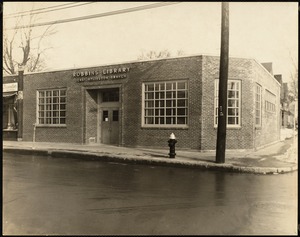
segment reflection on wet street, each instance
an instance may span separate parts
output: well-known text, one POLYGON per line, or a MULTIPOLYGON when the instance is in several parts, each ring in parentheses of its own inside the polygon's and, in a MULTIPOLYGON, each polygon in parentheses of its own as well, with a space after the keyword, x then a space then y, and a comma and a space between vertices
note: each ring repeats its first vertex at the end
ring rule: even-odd
POLYGON ((232 235, 245 234, 249 235, 260 234, 275 235, 297 234, 297 172, 277 175, 265 175, 243 174, 207 171, 191 169, 119 164, 76 159, 56 158, 41 156, 20 155, 3 153, 3 235, 41 235, 45 234, 70 235, 88 235, 97 234, 110 235, 133 234, 160 235, 164 234, 173 235, 193 234, 200 235, 232 235))

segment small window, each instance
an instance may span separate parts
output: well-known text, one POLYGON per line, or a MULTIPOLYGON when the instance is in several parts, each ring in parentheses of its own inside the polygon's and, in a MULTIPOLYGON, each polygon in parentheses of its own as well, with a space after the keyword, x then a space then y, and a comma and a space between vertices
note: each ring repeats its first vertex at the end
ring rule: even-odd
POLYGON ((113 121, 119 121, 119 111, 118 110, 114 110, 113 113, 113 121))
POLYGON ((103 111, 103 121, 108 121, 108 111, 103 111))

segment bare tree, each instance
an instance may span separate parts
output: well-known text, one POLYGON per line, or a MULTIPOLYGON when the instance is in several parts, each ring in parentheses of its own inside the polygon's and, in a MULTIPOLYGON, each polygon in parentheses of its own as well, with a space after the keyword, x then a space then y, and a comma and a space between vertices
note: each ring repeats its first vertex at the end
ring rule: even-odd
MULTIPOLYGON (((172 54, 171 53, 169 50, 165 50, 159 51, 150 50, 149 52, 143 52, 139 55, 137 59, 140 60, 154 59, 163 58, 167 58, 171 57, 172 54)), ((185 54, 184 53, 183 50, 178 50, 177 52, 177 56, 181 56, 185 54)))
POLYGON ((294 72, 291 72, 290 74, 290 78, 291 80, 289 84, 289 97, 290 101, 294 101, 294 100, 298 99, 298 70, 297 66, 293 60, 292 60, 294 68, 294 72))
MULTIPOLYGON (((43 56, 46 50, 47 50, 51 47, 46 47, 42 45, 42 42, 49 36, 57 32, 53 29, 53 25, 48 26, 47 28, 43 29, 39 35, 34 36, 34 30, 31 26, 36 20, 34 13, 31 12, 29 16, 29 22, 28 27, 20 27, 20 23, 24 24, 24 19, 22 16, 16 19, 14 29, 10 30, 4 27, 3 36, 3 74, 16 74, 17 66, 23 66, 25 70, 31 72, 36 71, 40 71, 44 69, 46 65, 43 56)), ((5 19, 4 22, 5 25, 5 19)))

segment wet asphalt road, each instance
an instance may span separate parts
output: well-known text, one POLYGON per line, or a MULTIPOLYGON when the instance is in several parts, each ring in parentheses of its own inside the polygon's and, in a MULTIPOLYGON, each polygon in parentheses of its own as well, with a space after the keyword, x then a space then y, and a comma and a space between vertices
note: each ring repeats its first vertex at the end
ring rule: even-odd
POLYGON ((277 175, 261 175, 218 172, 179 168, 157 167, 111 163, 41 156, 21 155, 3 153, 3 235, 44 235, 48 234, 63 235, 136 235, 140 234, 153 235, 187 235, 191 234, 200 235, 236 235, 240 234, 257 235, 297 234, 297 172, 277 175))

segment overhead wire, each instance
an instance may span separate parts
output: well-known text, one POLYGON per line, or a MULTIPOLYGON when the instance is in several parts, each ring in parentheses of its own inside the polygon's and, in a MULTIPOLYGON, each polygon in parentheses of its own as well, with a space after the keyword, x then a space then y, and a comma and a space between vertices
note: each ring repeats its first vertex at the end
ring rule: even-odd
POLYGON ((43 11, 38 12, 34 13, 35 12, 29 12, 29 13, 16 16, 13 16, 5 17, 2 19, 14 18, 30 15, 34 15, 50 12, 55 11, 62 10, 70 8, 72 8, 80 6, 90 4, 95 3, 97 2, 87 2, 89 3, 84 3, 76 5, 64 7, 56 9, 54 9, 43 11))
POLYGON ((6 15, 6 16, 17 15, 24 13, 36 11, 38 11, 46 9, 54 8, 63 6, 67 5, 71 5, 79 3, 77 2, 71 2, 73 3, 69 3, 57 5, 53 6, 47 7, 36 9, 29 10, 27 11, 12 13, 6 15))
POLYGON ((25 28, 42 26, 49 25, 59 24, 64 23, 71 22, 96 18, 121 14, 138 11, 167 6, 169 5, 181 3, 182 2, 159 2, 161 3, 157 3, 146 5, 135 7, 124 9, 97 14, 79 17, 72 18, 47 22, 42 23, 38 23, 26 25, 19 26, 5 29, 5 30, 9 30, 25 28))

